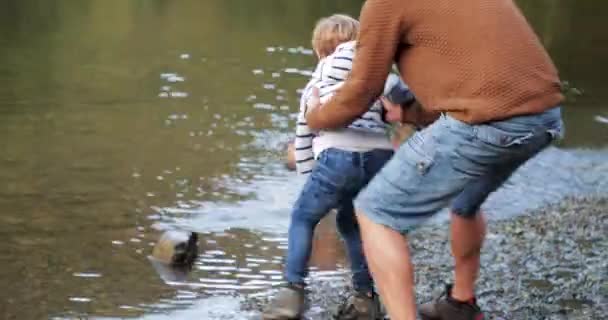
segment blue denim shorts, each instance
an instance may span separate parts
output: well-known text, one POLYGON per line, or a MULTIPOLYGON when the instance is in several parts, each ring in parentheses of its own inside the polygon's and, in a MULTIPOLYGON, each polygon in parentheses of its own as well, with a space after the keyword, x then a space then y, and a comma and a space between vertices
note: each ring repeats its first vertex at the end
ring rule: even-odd
POLYGON ((474 217, 487 197, 505 182, 516 169, 551 143, 554 139, 563 137, 563 126, 560 107, 555 107, 540 114, 515 117, 505 120, 476 125, 471 125, 444 114, 435 123, 423 130, 416 133, 396 152, 394 156, 359 195, 355 201, 355 206, 357 210, 375 222, 389 227, 400 232, 406 232, 416 227, 442 209, 450 205, 452 212, 464 217, 474 217))

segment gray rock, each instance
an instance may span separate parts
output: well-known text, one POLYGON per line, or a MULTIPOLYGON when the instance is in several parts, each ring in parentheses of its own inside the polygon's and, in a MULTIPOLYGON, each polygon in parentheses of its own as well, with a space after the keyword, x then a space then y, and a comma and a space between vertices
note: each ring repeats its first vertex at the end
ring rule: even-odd
POLYGON ((191 265, 196 258, 198 251, 198 237, 196 233, 171 230, 172 231, 166 231, 160 238, 153 249, 152 258, 157 261, 172 266, 184 266, 191 265))

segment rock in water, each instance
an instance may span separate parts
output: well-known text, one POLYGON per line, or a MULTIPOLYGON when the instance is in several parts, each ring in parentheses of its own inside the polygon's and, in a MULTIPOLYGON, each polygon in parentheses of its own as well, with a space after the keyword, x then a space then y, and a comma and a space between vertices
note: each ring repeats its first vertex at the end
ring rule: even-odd
POLYGON ((198 237, 196 233, 179 231, 166 231, 161 237, 153 249, 152 257, 156 260, 172 266, 184 266, 191 265, 196 258, 198 251, 198 237))

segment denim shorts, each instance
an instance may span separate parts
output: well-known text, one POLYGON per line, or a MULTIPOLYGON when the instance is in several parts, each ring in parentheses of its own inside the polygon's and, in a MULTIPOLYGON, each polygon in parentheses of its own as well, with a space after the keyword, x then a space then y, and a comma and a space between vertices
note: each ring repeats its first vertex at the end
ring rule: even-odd
POLYGON ((359 195, 355 201, 355 206, 357 210, 375 222, 389 227, 400 232, 407 232, 422 223, 442 209, 450 205, 453 213, 469 218, 474 217, 487 197, 505 182, 516 169, 551 143, 554 139, 563 137, 563 126, 560 107, 555 107, 540 114, 515 117, 505 120, 476 125, 471 125, 444 114, 435 123, 423 130, 417 132, 405 143, 401 146, 394 156, 359 195))

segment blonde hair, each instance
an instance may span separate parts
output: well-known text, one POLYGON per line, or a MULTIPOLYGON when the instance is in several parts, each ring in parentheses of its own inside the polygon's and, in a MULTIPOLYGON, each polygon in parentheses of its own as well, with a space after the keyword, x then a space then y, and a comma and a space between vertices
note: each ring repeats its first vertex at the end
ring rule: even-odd
POLYGON ((350 41, 355 40, 357 37, 359 29, 359 22, 355 19, 347 15, 341 14, 335 14, 331 16, 322 18, 317 22, 313 32, 312 43, 313 49, 321 59, 331 54, 339 44, 350 41))

